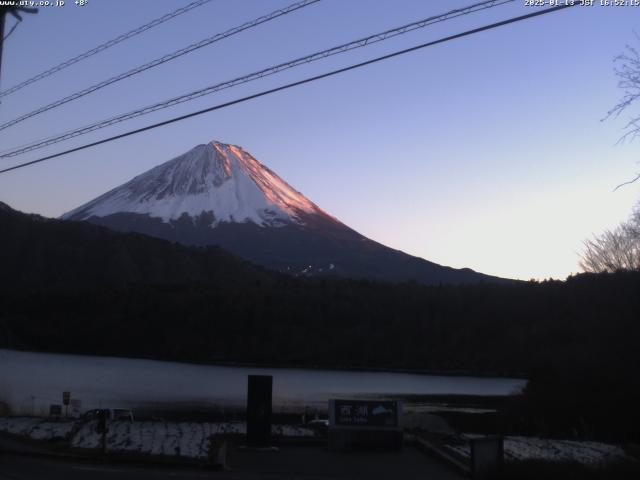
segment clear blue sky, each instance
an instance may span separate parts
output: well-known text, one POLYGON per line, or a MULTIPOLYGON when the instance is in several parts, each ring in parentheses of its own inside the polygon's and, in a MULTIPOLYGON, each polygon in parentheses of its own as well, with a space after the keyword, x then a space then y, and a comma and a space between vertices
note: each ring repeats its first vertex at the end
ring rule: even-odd
MULTIPOLYGON (((620 96, 611 61, 629 43, 637 42, 632 30, 640 25, 640 7, 577 7, 437 46, 348 73, 0 176, 0 200, 24 211, 56 216, 195 146, 213 139, 242 146, 317 204, 363 234, 389 246, 444 264, 515 278, 562 278, 577 270, 582 240, 626 218, 640 193, 640 184, 613 191, 614 186, 635 176, 640 144, 616 145, 625 119, 599 121, 620 96)), ((317 4, 203 49, 1 132, 0 151, 350 40, 472 3, 468 0, 324 0, 317 4)), ((216 0, 2 100, 0 118, 1 123, 120 72, 294 2, 275 0, 216 0)), ((68 0, 63 8, 42 8, 40 14, 28 16, 5 43, 1 84, 3 90, 57 63, 189 2, 173 0, 91 0, 82 8, 68 0)), ((458 19, 188 103, 3 163, 10 165, 253 92, 501 19, 533 11, 522 1, 458 19)))

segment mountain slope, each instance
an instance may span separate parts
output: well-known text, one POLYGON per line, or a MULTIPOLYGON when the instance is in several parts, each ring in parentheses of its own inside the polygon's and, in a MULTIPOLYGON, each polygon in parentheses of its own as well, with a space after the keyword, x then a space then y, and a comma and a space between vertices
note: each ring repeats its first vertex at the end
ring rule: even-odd
POLYGON ((430 284, 445 283, 468 283, 503 280, 466 269, 453 269, 389 248, 363 236, 324 211, 241 148, 216 142, 197 147, 136 177, 130 181, 63 215, 67 220, 84 220, 121 231, 134 231, 189 245, 218 245, 244 258, 276 270, 297 274, 312 275, 327 274, 392 281, 415 280, 430 284))

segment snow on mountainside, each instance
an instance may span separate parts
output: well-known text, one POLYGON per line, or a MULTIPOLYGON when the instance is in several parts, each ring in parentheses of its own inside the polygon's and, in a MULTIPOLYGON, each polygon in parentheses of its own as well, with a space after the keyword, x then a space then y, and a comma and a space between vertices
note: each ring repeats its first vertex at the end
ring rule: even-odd
POLYGON ((197 147, 136 177, 63 216, 67 220, 85 220, 117 231, 136 232, 187 245, 217 245, 247 260, 276 270, 299 275, 334 275, 392 281, 418 280, 427 283, 462 283, 501 280, 466 269, 450 268, 392 249, 365 237, 325 212, 240 147, 214 141, 197 147))
POLYGON ((88 203, 63 215, 63 219, 85 220, 91 217, 105 217, 112 214, 125 212, 148 215, 166 222, 177 219, 185 214, 194 218, 206 213, 213 213, 212 228, 221 222, 252 222, 258 225, 276 227, 291 223, 304 224, 303 216, 318 215, 338 222, 289 185, 276 174, 263 165, 241 148, 214 141, 205 145, 199 145, 187 152, 138 176, 88 203))

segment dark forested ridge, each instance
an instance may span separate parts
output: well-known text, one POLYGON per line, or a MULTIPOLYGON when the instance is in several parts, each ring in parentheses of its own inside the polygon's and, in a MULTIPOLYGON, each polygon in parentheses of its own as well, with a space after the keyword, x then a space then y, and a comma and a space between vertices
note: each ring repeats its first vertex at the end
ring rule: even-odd
POLYGON ((69 222, 21 213, 0 202, 0 286, 4 289, 21 291, 30 290, 63 290, 107 288, 124 288, 131 284, 180 284, 199 282, 230 287, 241 287, 251 282, 267 280, 273 276, 259 267, 254 266, 217 247, 187 248, 165 241, 134 233, 125 234, 113 232, 105 228, 82 222, 69 222))
POLYGON ((416 284, 393 285, 341 279, 304 280, 283 276, 238 287, 205 284, 177 285, 131 285, 126 289, 50 291, 36 290, 0 294, 2 300, 0 342, 4 347, 83 353, 109 354, 207 362, 226 361, 327 366, 350 366, 413 369, 455 372, 527 374, 555 366, 594 370, 604 365, 621 367, 636 360, 640 312, 640 274, 621 274, 575 277, 563 282, 501 286, 484 285, 427 287, 416 284))
POLYGON ((605 438, 636 438, 640 392, 637 368, 640 364, 640 272, 573 276, 564 281, 446 286, 426 286, 416 283, 391 284, 333 278, 305 279, 273 273, 248 264, 219 249, 192 249, 137 235, 115 233, 96 226, 49 220, 0 209, 0 262, 0 348, 127 356, 203 362, 229 361, 289 365, 412 369, 462 373, 528 375, 532 380, 525 397, 532 421, 551 430, 588 433, 605 438))
POLYGON ((338 276, 352 278, 364 278, 377 281, 396 282, 415 280, 428 285, 436 285, 440 283, 463 284, 484 282, 507 283, 513 280, 483 274, 467 268, 457 269, 437 264, 388 247, 365 237, 339 222, 322 217, 312 216, 305 218, 304 226, 292 223, 276 227, 264 227, 251 222, 222 222, 214 228, 210 227, 215 218, 211 213, 193 217, 185 214, 179 219, 166 221, 146 215, 120 212, 103 217, 92 216, 85 221, 121 232, 136 232, 189 246, 217 245, 242 258, 275 271, 314 276, 338 276))

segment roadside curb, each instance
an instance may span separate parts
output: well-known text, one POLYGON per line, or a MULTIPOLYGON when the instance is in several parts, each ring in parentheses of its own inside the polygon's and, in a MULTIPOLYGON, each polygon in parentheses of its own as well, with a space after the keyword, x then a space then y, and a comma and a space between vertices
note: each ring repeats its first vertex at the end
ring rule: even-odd
POLYGON ((471 477, 471 467, 466 463, 454 457, 454 456, 447 452, 435 443, 429 440, 417 436, 413 438, 417 447, 422 451, 436 458, 451 467, 452 467, 460 473, 468 477, 471 477))

